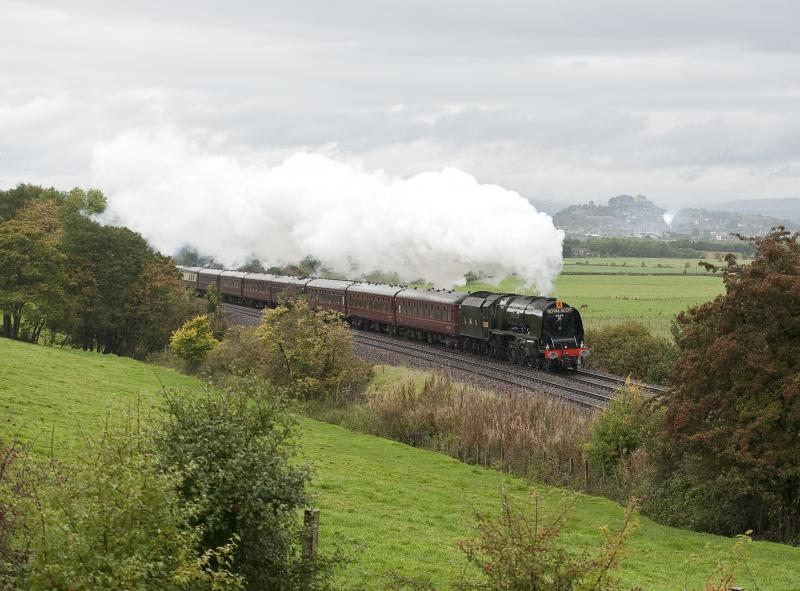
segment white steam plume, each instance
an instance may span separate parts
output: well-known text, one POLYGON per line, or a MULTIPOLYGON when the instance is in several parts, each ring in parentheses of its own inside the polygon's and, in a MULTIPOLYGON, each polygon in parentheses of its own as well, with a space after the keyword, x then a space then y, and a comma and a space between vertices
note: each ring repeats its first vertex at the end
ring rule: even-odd
POLYGON ((542 292, 549 292, 562 265, 563 232, 554 228, 551 217, 538 211, 517 193, 495 185, 479 184, 473 176, 454 168, 421 173, 406 179, 364 169, 358 162, 336 160, 318 153, 297 153, 275 167, 257 166, 228 155, 211 153, 173 132, 145 133, 133 130, 95 147, 92 161, 96 180, 109 198, 108 218, 142 233, 155 247, 170 254, 188 242, 230 268, 252 256, 269 265, 295 262, 310 254, 335 270, 349 276, 376 270, 396 272, 406 278, 424 277, 445 288, 461 281, 468 270, 502 273, 515 272, 542 292))

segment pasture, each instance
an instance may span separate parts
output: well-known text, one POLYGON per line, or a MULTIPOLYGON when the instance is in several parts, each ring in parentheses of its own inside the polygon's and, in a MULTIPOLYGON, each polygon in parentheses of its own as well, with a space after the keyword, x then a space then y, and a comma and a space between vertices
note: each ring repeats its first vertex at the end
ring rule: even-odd
POLYGON ((714 259, 647 258, 637 257, 565 257, 562 274, 568 275, 575 274, 601 274, 684 275, 705 275, 714 276, 713 272, 698 264, 702 261, 724 266, 725 262, 714 259))
MULTIPOLYGON (((503 486, 522 499, 532 490, 538 491, 552 508, 565 499, 573 505, 565 542, 574 553, 601 540, 600 527, 620 524, 622 507, 607 500, 528 483, 492 470, 463 464, 451 458, 376 437, 355 434, 342 428, 302 417, 302 454, 315 468, 313 487, 321 514, 321 546, 324 551, 338 535, 362 547, 342 572, 342 581, 355 588, 386 589, 393 573, 428 580, 442 588, 459 573, 463 563, 454 543, 472 534, 472 510, 496 510, 499 487, 503 486)), ((107 355, 39 347, 0 339, 0 404, 4 414, 0 429, 5 436, 16 435, 37 442, 37 449, 49 454, 52 435, 55 455, 64 457, 72 443, 100 428, 112 410, 139 404, 149 408, 157 405, 161 384, 199 390, 201 382, 165 369, 107 355)), ((733 544, 731 539, 668 528, 644 519, 631 539, 622 566, 622 580, 649 590, 684 588, 701 589, 706 576, 714 570, 717 558, 728 553, 733 544)), ((748 565, 761 590, 800 589, 800 549, 772 543, 752 542, 748 565)), ((393 372, 381 373, 372 387, 392 387, 393 372)), ((747 588, 756 588, 746 575, 742 583, 747 588)))
MULTIPOLYGON (((725 291, 721 276, 705 272, 692 273, 690 269, 696 269, 697 259, 590 258, 586 259, 566 259, 563 273, 557 278, 553 295, 580 309, 585 328, 590 329, 631 320, 645 324, 655 335, 668 336, 673 318, 680 312, 695 305, 709 301, 725 291), (686 262, 691 263, 686 274, 681 273, 686 262), (575 262, 589 261, 591 265, 575 265, 575 262), (655 272, 656 264, 662 264, 660 272, 655 272)), ((495 285, 489 280, 474 282, 456 289, 474 291, 483 289, 519 293, 531 293, 516 276, 508 276, 495 285)))

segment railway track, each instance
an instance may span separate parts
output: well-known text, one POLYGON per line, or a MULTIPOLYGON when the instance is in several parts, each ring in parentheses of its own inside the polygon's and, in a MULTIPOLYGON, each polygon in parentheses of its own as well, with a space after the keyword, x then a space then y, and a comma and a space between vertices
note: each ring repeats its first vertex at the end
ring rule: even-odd
MULTIPOLYGON (((625 384, 625 378, 593 370, 580 370, 574 374, 562 375, 515 365, 505 361, 483 357, 477 357, 473 354, 413 340, 400 339, 386 334, 354 330, 354 339, 360 345, 422 361, 446 369, 454 369, 486 378, 517 388, 546 393, 588 408, 602 408, 620 386, 625 384)), ((261 310, 230 304, 220 304, 230 319, 239 324, 254 325, 260 322, 261 310)), ((641 385, 648 390, 655 393, 665 390, 657 386, 641 385)))
POLYGON ((515 387, 549 394, 586 407, 602 409, 615 390, 607 385, 587 386, 586 384, 570 383, 568 379, 561 382, 549 378, 558 376, 544 376, 537 372, 492 359, 478 358, 471 354, 442 348, 417 341, 401 340, 387 335, 367 333, 356 331, 354 335, 355 341, 359 344, 393 352, 404 356, 422 360, 447 369, 455 369, 487 378, 515 387))
MULTIPOLYGON (((594 369, 587 369, 581 368, 576 373, 577 379, 582 379, 585 377, 593 381, 602 381, 613 385, 615 389, 621 387, 626 384, 627 378, 613 374, 594 369)), ((662 386, 635 381, 631 379, 631 382, 651 394, 658 395, 666 393, 668 389, 662 386)))

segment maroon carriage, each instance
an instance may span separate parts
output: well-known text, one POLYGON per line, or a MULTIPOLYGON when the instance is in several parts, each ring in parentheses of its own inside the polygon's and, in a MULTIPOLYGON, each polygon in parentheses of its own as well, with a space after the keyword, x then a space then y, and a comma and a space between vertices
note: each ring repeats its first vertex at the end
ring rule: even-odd
POLYGON ((354 285, 352 281, 325 279, 313 279, 306 284, 305 290, 309 303, 312 308, 321 308, 335 311, 343 314, 347 314, 346 305, 346 291, 349 286, 354 285))
POLYGON ((421 289, 408 288, 398 292, 395 298, 396 314, 396 323, 405 334, 419 338, 424 338, 430 341, 442 341, 455 342, 459 333, 459 309, 461 302, 469 295, 465 293, 457 293, 449 290, 421 289))
POLYGON ((292 299, 296 299, 305 293, 305 285, 313 279, 305 277, 304 278, 289 276, 274 276, 271 281, 271 285, 273 301, 277 303, 282 297, 292 299))
POLYGON ((198 271, 197 284, 197 289, 201 292, 205 292, 211 284, 219 287, 218 282, 219 277, 223 272, 223 270, 202 268, 198 271))
POLYGON ((248 274, 244 272, 234 271, 225 271, 219 275, 219 289, 225 301, 236 303, 242 302, 242 294, 243 280, 248 274))
POLYGON ((270 304, 275 303, 272 293, 271 285, 275 276, 270 274, 254 273, 250 273, 242 279, 242 296, 248 305, 254 305, 260 309, 270 304))
POLYGON ((387 329, 392 329, 396 326, 395 307, 394 302, 396 294, 401 291, 404 287, 382 284, 356 283, 347 288, 347 314, 352 324, 360 328, 387 329))

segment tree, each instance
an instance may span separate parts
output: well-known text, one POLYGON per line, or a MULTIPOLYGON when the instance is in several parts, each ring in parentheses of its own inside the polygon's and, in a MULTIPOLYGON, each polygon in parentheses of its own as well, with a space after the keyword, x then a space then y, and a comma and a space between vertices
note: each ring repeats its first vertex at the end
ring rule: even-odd
POLYGON ((661 493, 677 508, 675 522, 729 535, 751 529, 758 534, 786 541, 800 540, 800 406, 800 247, 797 236, 778 227, 764 238, 746 238, 757 248, 751 265, 739 265, 734 255, 728 255, 722 272, 726 292, 714 300, 679 315, 677 336, 680 353, 670 378, 675 392, 668 400, 666 435, 671 444, 662 458, 661 493))
POLYGON ((11 220, 16 217, 18 213, 33 203, 40 202, 50 201, 58 203, 63 199, 63 195, 53 188, 46 188, 36 185, 20 183, 15 188, 4 191, 0 191, 0 223, 11 220))
POLYGON ((273 267, 269 268, 267 272, 282 275, 307 276, 318 276, 323 269, 322 262, 310 255, 306 255, 299 263, 273 267))
POLYGON ((94 189, 84 190, 76 187, 62 197, 62 208, 68 214, 86 216, 96 215, 105 211, 107 204, 106 198, 101 191, 94 189))
POLYGON ((213 257, 201 255, 196 247, 188 244, 180 247, 173 256, 174 264, 191 267, 209 267, 214 264, 213 257))
POLYGON ((130 354, 139 347, 131 341, 127 330, 131 325, 125 314, 135 306, 134 299, 141 285, 142 275, 151 263, 158 260, 158 256, 141 235, 126 228, 101 225, 81 215, 71 215, 65 227, 64 251, 68 258, 71 270, 81 278, 76 295, 81 313, 71 328, 70 337, 73 344, 86 349, 97 349, 105 353, 130 354))
POLYGON ((36 305, 43 314, 59 312, 66 278, 65 271, 65 258, 59 249, 62 233, 57 205, 51 201, 32 201, 18 213, 17 217, 0 224, 0 306, 3 310, 4 335, 11 338, 19 338, 22 315, 25 306, 36 305))
POLYGON ((101 225, 89 217, 105 210, 107 200, 99 190, 75 188, 68 192, 21 184, 14 189, 0 193, 0 308, 3 312, 3 334, 13 338, 26 338, 37 343, 43 329, 48 328, 51 334, 62 333, 71 345, 104 352, 142 357, 153 350, 164 347, 171 333, 189 314, 187 294, 169 260, 155 252, 140 235, 125 228, 101 225))
POLYGON ((213 335, 207 315, 199 315, 185 322, 180 328, 173 332, 170 338, 170 345, 177 355, 189 364, 191 368, 197 368, 204 360, 208 352, 216 346, 217 342, 213 335))
POLYGON ((306 299, 302 297, 295 301, 283 303, 273 309, 265 310, 257 334, 265 350, 264 355, 269 372, 267 378, 277 385, 287 386, 295 397, 303 399, 320 398, 335 398, 347 393, 363 384, 369 376, 369 365, 354 356, 352 334, 338 313, 321 309, 310 309, 306 299))
POLYGON ((244 264, 237 268, 237 271, 252 273, 266 273, 266 269, 263 265, 260 260, 254 257, 250 257, 244 264))
POLYGON ((132 289, 124 311, 124 352, 136 358, 143 358, 147 353, 164 348, 169 342, 171 335, 190 317, 197 307, 197 302, 184 287, 179 273, 170 259, 156 254, 152 261, 146 264, 132 289))

